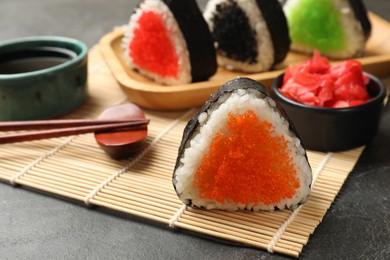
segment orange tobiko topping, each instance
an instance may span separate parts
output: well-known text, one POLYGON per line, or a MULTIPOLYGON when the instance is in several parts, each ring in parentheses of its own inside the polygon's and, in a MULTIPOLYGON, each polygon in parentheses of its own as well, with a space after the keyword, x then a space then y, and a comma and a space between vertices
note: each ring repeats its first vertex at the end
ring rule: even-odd
POLYGON ((162 77, 171 77, 178 78, 178 57, 176 53, 174 45, 169 36, 169 31, 165 26, 162 17, 154 12, 150 11, 145 11, 139 18, 138 23, 133 32, 133 39, 129 45, 130 55, 133 59, 133 63, 140 68, 156 74, 162 77))
POLYGON ((199 189, 199 194, 201 198, 214 200, 221 203, 224 203, 229 200, 235 203, 240 203, 245 204, 252 203, 256 204, 261 202, 267 205, 278 203, 281 199, 288 198, 292 198, 300 184, 292 159, 287 149, 288 143, 284 137, 276 134, 270 121, 260 120, 252 110, 248 110, 245 114, 239 115, 233 115, 229 112, 229 118, 226 124, 226 133, 218 132, 210 145, 210 151, 202 160, 201 164, 195 174, 194 186, 199 189))

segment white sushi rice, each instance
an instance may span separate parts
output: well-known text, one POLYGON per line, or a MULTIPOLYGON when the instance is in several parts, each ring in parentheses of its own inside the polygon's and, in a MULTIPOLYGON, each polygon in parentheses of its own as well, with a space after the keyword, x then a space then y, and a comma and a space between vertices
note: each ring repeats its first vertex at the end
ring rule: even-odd
POLYGON ((136 69, 142 74, 161 84, 172 85, 176 85, 190 83, 192 80, 190 58, 186 42, 177 22, 169 8, 162 0, 144 0, 131 16, 122 42, 122 46, 124 50, 125 57, 131 68, 136 69), (134 29, 139 28, 138 21, 142 14, 147 11, 154 12, 162 18, 176 52, 178 59, 178 67, 179 69, 178 78, 172 77, 161 77, 160 75, 139 67, 133 61, 133 54, 130 52, 129 47, 134 37, 134 29))
MULTIPOLYGON (((237 70, 245 72, 257 72, 268 71, 273 66, 275 54, 271 37, 267 25, 259 8, 255 0, 236 0, 237 5, 247 14, 249 21, 250 27, 255 30, 256 36, 258 54, 257 59, 257 63, 251 64, 247 62, 243 62, 232 59, 229 58, 220 54, 217 55, 217 61, 219 65, 229 70, 237 70)), ((215 7, 220 4, 229 4, 230 0, 209 0, 203 14, 205 19, 209 25, 210 31, 214 30, 213 18, 216 12, 215 7)), ((216 43, 216 48, 218 48, 218 43, 216 43)))
POLYGON ((292 208, 306 200, 310 192, 311 176, 311 169, 305 156, 305 152, 301 145, 300 141, 289 129, 289 125, 285 118, 283 118, 275 107, 275 102, 271 99, 262 95, 257 91, 239 89, 220 98, 208 111, 201 114, 198 118, 200 126, 198 132, 194 133, 192 140, 188 143, 180 162, 179 166, 174 173, 174 179, 176 190, 180 199, 187 205, 191 199, 192 205, 209 209, 239 210, 246 209, 255 211, 264 210, 274 210, 276 206, 278 209, 288 208, 292 208), (288 142, 288 152, 296 169, 300 183, 300 187, 296 191, 295 195, 291 198, 285 198, 281 200, 276 204, 266 205, 264 203, 250 204, 237 204, 230 200, 225 203, 220 203, 213 200, 204 199, 200 198, 198 189, 194 187, 194 176, 197 170, 200 166, 203 158, 209 151, 209 147, 216 133, 220 131, 224 132, 229 113, 236 115, 245 114, 249 109, 253 110, 259 118, 273 123, 273 129, 276 134, 283 136, 288 142))
MULTIPOLYGON (((346 48, 340 51, 336 51, 322 52, 321 54, 330 58, 343 59, 362 56, 364 51, 366 39, 365 40, 363 29, 360 22, 358 21, 350 4, 348 0, 334 0, 333 3, 336 10, 340 10, 342 14, 341 17, 341 27, 343 28, 346 44, 346 48)), ((315 47, 302 44, 296 42, 292 42, 291 49, 297 51, 309 54, 312 54, 315 48, 315 47)), ((288 0, 283 8, 287 18, 288 18, 290 10, 298 4, 300 0, 288 0)))

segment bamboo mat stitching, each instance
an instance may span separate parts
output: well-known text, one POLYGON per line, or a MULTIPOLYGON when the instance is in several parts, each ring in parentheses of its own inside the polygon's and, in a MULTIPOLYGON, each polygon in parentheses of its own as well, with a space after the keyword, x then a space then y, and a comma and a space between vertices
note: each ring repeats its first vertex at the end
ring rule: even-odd
MULTIPOLYGON (((280 239, 285 232, 286 229, 289 225, 295 218, 296 216, 299 212, 301 208, 302 207, 297 207, 299 208, 296 208, 280 227, 276 232, 269 244, 268 243, 267 250, 268 252, 273 253, 273 249, 280 239)), ((317 181, 318 177, 323 170, 327 163, 330 159, 332 157, 333 153, 327 153, 325 157, 322 160, 316 170, 313 174, 313 178, 311 186, 313 187, 317 181)))
POLYGON ((181 217, 187 208, 187 205, 183 204, 180 208, 173 216, 170 220, 169 223, 169 227, 174 228, 175 226, 176 221, 181 217))
POLYGON ((54 155, 61 149, 65 146, 69 144, 75 137, 76 136, 73 136, 69 138, 61 144, 57 146, 47 153, 38 158, 34 161, 29 164, 23 169, 12 177, 10 180, 11 185, 15 186, 18 179, 20 178, 31 169, 37 165, 44 160, 54 155))
POLYGON ((333 155, 333 154, 334 153, 330 152, 328 153, 327 153, 323 160, 321 162, 316 170, 313 175, 312 185, 312 189, 315 184, 319 176, 319 175, 322 171, 324 167, 325 167, 327 163, 333 155))
POLYGON ((94 197, 97 194, 107 185, 112 181, 118 177, 129 169, 142 158, 143 158, 145 154, 147 154, 150 149, 156 145, 162 137, 163 137, 178 124, 184 119, 195 112, 195 109, 190 109, 183 114, 162 131, 159 135, 155 137, 151 144, 140 153, 136 158, 131 161, 120 170, 116 173, 112 175, 109 177, 88 194, 85 199, 84 202, 87 206, 91 205, 91 201, 94 197))

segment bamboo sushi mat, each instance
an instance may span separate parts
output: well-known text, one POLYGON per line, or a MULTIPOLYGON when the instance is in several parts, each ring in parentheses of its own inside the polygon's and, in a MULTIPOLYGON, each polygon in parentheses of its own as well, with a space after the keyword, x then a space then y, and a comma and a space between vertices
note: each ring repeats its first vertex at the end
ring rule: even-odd
MULTIPOLYGON (((130 214, 163 223, 170 227, 185 229, 211 236, 243 244, 272 252, 298 257, 309 238, 323 218, 361 154, 363 147, 340 153, 326 153, 307 151, 314 175, 311 196, 307 203, 293 211, 283 210, 272 212, 231 212, 197 209, 184 206, 176 195, 171 182, 172 174, 183 129, 186 123, 195 110, 167 112, 146 111, 147 117, 151 119, 148 135, 144 146, 140 153, 131 159, 118 161, 110 159, 97 145, 92 134, 88 134, 20 143, 0 145, 0 180, 7 183, 29 187, 43 191, 53 195, 58 195, 83 202, 87 205, 95 205, 130 214)), ((93 118, 106 108, 126 101, 126 97, 112 76, 96 46, 89 53, 89 98, 85 104, 66 118, 93 118)))

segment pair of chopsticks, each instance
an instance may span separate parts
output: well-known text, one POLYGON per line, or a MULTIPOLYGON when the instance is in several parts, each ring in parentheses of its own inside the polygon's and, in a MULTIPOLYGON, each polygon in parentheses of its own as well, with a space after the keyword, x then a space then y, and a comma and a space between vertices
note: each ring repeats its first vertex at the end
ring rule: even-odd
POLYGON ((0 135, 0 144, 28 141, 43 139, 66 136, 96 132, 104 132, 147 129, 146 128, 149 122, 149 119, 121 120, 112 120, 90 119, 62 119, 58 120, 42 120, 20 121, 6 121, 0 122, 0 131, 39 130, 36 131, 13 133, 5 135, 0 135))

